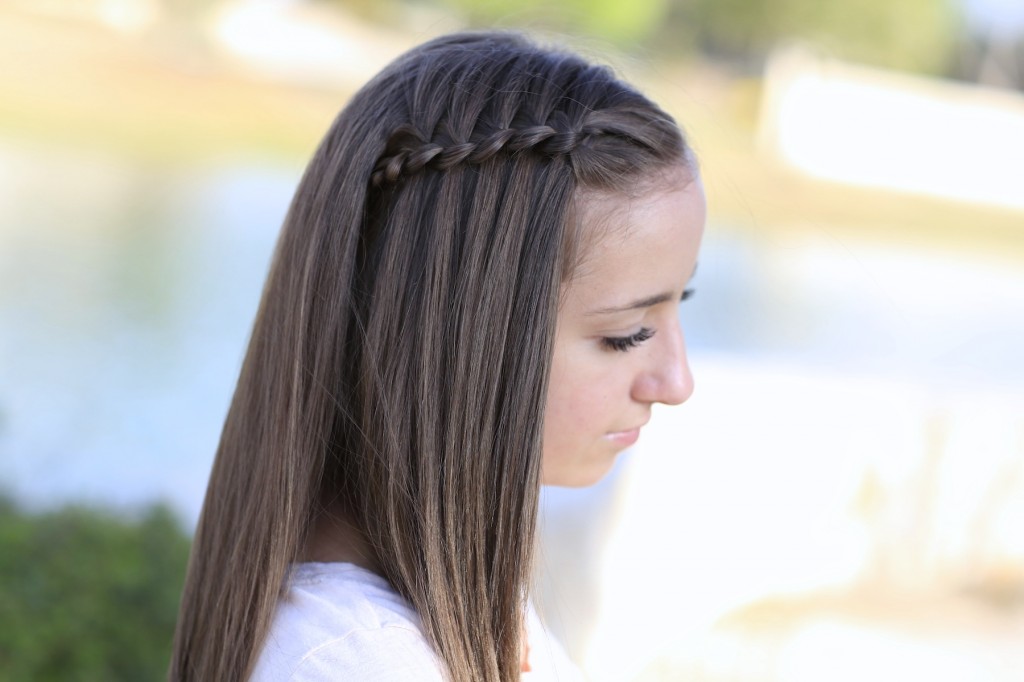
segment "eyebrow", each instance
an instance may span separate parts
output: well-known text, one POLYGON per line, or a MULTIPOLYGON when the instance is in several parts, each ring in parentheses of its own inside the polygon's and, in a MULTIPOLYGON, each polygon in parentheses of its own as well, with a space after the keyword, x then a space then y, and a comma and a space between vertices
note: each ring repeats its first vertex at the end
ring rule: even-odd
MULTIPOLYGON (((615 306, 593 310, 586 313, 587 316, 594 316, 605 315, 624 312, 651 307, 675 299, 674 294, 666 292, 642 298, 621 306, 615 306)), ((693 279, 697 269, 696 263, 689 279, 688 284, 693 279)))
POLYGON ((604 315, 623 312, 650 307, 666 302, 673 298, 672 294, 662 293, 631 302, 624 305, 599 309, 588 312, 588 316, 604 315))

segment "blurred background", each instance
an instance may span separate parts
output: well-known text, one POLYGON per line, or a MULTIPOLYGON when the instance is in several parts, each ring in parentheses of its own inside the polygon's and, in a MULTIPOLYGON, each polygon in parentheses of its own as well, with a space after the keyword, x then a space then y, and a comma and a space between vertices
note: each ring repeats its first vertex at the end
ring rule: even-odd
POLYGON ((0 0, 0 437, 0 680, 153 680, 164 675, 190 537, 278 229, 304 164, 349 94, 398 53, 435 35, 469 26, 523 27, 612 64, 678 117, 699 153, 711 211, 694 297, 682 310, 698 391, 685 406, 657 411, 642 440, 605 481, 590 490, 545 490, 537 602, 573 657, 594 681, 1024 680, 1024 170, 1024 4, 1017 0, 741 0, 235 0, 0 0))

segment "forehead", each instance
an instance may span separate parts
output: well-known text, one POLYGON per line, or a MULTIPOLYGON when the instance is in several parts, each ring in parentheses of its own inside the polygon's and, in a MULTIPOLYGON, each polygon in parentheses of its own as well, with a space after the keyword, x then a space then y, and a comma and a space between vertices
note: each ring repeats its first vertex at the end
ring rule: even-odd
POLYGON ((701 180, 685 169, 678 169, 635 193, 589 193, 580 197, 577 209, 580 250, 576 267, 569 280, 569 288, 597 293, 629 283, 631 288, 650 282, 665 286, 667 277, 674 274, 685 283, 692 271, 703 230, 706 208, 701 180))

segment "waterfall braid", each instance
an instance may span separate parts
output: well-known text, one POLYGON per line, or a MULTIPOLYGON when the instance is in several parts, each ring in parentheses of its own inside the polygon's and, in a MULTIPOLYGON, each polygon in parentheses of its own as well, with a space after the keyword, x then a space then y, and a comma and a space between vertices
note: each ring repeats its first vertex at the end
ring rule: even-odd
POLYGON ((291 563, 300 559, 311 527, 323 509, 340 507, 364 538, 387 581, 417 609, 425 633, 454 682, 518 680, 525 590, 531 566, 539 483, 543 415, 560 289, 593 236, 574 222, 574 204, 585 192, 623 192, 691 159, 677 126, 670 117, 604 68, 505 33, 477 33, 441 37, 400 57, 357 93, 329 130, 299 184, 281 234, 214 465, 193 548, 170 668, 171 680, 245 680, 253 667, 291 563))

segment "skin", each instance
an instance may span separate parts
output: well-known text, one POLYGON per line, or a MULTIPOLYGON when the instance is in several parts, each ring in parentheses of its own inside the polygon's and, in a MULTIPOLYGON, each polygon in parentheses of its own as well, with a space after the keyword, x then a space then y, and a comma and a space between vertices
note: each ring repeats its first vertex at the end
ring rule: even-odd
MULTIPOLYGON (((648 191, 629 197, 617 193, 590 196, 580 210, 584 227, 602 235, 586 253, 574 276, 564 287, 557 325, 552 370, 545 413, 542 482, 550 485, 583 486, 595 483, 612 467, 616 456, 635 440, 654 403, 680 404, 692 394, 693 382, 687 363, 678 303, 693 272, 704 227, 705 205, 703 186, 684 169, 677 169, 648 191), (615 350, 606 340, 628 338, 644 327, 655 334, 625 350, 615 350), (626 307, 639 300, 650 304, 618 312, 609 309, 626 307)), ((302 558, 306 561, 346 561, 382 573, 363 537, 346 519, 343 511, 333 507, 315 521, 302 558)))
POLYGON ((593 245, 564 291, 558 319, 544 425, 542 480, 544 484, 576 487, 594 484, 610 470, 618 454, 634 443, 656 402, 676 406, 690 397, 693 388, 679 316, 679 302, 693 273, 704 228, 706 207, 702 184, 681 167, 640 195, 600 194, 585 199, 580 213, 584 228, 606 233, 593 245))

